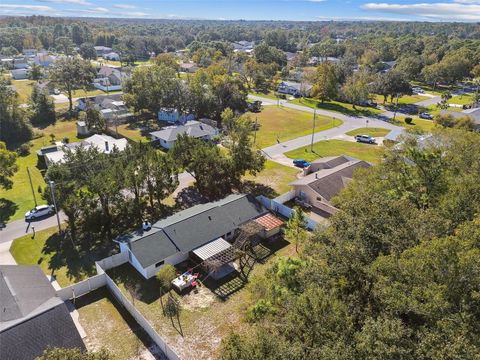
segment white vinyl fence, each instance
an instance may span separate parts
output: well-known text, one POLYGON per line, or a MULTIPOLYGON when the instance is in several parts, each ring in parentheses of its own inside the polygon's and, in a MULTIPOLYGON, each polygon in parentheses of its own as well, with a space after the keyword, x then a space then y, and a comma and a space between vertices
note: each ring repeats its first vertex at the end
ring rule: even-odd
POLYGON ((70 286, 57 290, 57 294, 63 301, 67 300, 74 299, 87 294, 94 290, 98 289, 106 285, 106 281, 105 274, 98 274, 80 282, 74 284, 70 286))
MULTIPOLYGON (((291 208, 283 204, 276 201, 276 199, 270 199, 262 195, 257 197, 257 200, 261 202, 263 206, 270 210, 287 218, 291 217, 294 210, 291 208)), ((317 222, 307 217, 307 222, 306 227, 310 230, 315 230, 318 224, 317 222)))

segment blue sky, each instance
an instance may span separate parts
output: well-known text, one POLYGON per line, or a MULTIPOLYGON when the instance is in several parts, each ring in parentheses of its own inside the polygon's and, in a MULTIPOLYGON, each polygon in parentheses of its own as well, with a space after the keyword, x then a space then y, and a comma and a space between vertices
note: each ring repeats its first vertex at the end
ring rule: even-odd
POLYGON ((376 1, 354 0, 147 0, 141 1, 123 0, 0 0, 0 15, 28 15, 32 14, 58 16, 124 17, 135 18, 221 19, 274 20, 405 20, 430 21, 461 21, 476 22, 480 21, 480 0, 380 0, 376 1))

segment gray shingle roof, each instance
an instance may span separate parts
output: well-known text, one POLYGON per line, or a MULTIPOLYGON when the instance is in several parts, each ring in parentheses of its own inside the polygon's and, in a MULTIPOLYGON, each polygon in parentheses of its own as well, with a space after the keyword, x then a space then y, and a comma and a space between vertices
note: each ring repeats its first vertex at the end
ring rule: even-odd
POLYGON ((162 130, 149 133, 156 138, 161 139, 167 141, 172 141, 176 140, 177 136, 185 133, 191 137, 200 138, 206 136, 213 136, 216 134, 217 130, 213 127, 207 124, 202 123, 195 121, 191 121, 183 125, 168 127, 162 130))
POLYGON ((369 163, 361 160, 352 160, 333 168, 329 169, 323 169, 302 178, 291 183, 292 186, 299 185, 305 185, 309 187, 325 199, 329 200, 340 192, 345 187, 349 180, 351 180, 356 169, 361 168, 367 168, 371 166, 369 163))
POLYGON ((41 269, 35 266, 7 265, 1 265, 0 270, 0 322, 4 322, 18 319, 24 317, 54 296, 55 292, 52 286, 41 269))
POLYGON ((60 304, 38 315, 5 330, 0 333, 0 359, 19 360, 32 360, 43 354, 48 347, 77 348, 85 350, 85 346, 76 328, 65 304, 62 301, 60 304))
POLYGON ((252 196, 235 194, 218 201, 205 204, 201 204, 179 212, 154 224, 149 232, 137 232, 118 238, 119 241, 127 241, 132 252, 144 268, 154 264, 180 251, 186 253, 222 236, 236 228, 242 224, 267 212, 252 196))

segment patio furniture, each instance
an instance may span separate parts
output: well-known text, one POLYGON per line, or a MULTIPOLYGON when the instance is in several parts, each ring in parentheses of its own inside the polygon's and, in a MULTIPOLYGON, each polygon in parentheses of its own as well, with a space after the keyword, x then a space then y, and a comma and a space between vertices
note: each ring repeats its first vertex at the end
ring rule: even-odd
POLYGON ((179 276, 173 280, 172 281, 172 285, 180 291, 181 291, 191 286, 195 279, 193 275, 192 274, 187 272, 179 276))

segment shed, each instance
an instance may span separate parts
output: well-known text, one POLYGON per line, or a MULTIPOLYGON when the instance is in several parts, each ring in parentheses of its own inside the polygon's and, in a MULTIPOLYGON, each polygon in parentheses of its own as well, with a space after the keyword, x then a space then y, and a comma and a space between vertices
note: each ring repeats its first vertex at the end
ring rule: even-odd
POLYGON ((90 132, 86 123, 87 122, 81 121, 77 121, 76 126, 77 124, 77 137, 84 137, 90 135, 90 132))

